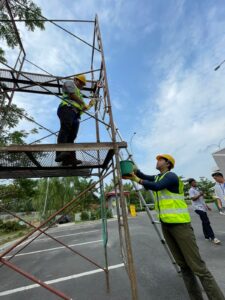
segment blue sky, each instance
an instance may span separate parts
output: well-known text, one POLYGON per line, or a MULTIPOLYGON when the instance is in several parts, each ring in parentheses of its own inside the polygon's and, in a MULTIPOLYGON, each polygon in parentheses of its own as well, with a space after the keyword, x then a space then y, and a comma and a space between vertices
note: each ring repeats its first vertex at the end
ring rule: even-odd
MULTIPOLYGON (((91 0, 81 1, 63 0, 36 0, 37 4, 42 7, 43 14, 49 18, 82 19, 94 19, 96 13, 98 14, 104 47, 110 91, 113 108, 114 119, 124 138, 129 142, 134 132, 136 133, 132 140, 132 148, 134 157, 139 167, 146 173, 155 174, 155 156, 159 153, 170 153, 176 158, 175 172, 186 177, 196 177, 205 176, 210 178, 210 174, 215 165, 211 155, 218 147, 211 144, 218 144, 225 136, 224 100, 225 94, 225 65, 215 72, 214 67, 225 58, 225 1, 201 0, 192 1, 184 0, 154 0, 150 1, 122 0, 91 0)), ((86 46, 70 37, 50 24, 47 24, 44 33, 38 30, 33 33, 26 31, 20 23, 21 36, 27 51, 27 58, 53 74, 61 76, 89 70, 90 54, 90 49, 86 46)), ((54 96, 43 97, 39 95, 17 94, 14 100, 18 105, 25 107, 36 120, 46 126, 56 131, 59 125, 56 113, 58 101, 54 96)), ((92 26, 71 24, 62 24, 74 33, 91 42, 92 38, 92 26)), ((81 126, 78 141, 94 141, 93 122, 81 126)), ((28 128, 32 125, 22 121, 20 128, 28 128)), ((26 64, 25 70, 39 72, 34 68, 26 64)), ((220 146, 225 148, 225 139, 220 146)), ((55 142, 55 138, 46 142, 55 142)), ((40 136, 46 134, 41 131, 40 136)))

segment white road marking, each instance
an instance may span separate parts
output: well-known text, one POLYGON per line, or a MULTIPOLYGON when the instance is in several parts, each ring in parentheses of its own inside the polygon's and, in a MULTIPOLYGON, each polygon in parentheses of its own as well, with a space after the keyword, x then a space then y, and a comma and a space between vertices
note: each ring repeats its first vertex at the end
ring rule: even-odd
MULTIPOLYGON (((67 281, 73 279, 82 277, 95 274, 104 271, 101 269, 97 269, 95 270, 89 271, 81 273, 55 279, 47 281, 44 282, 47 284, 52 284, 60 282, 67 281)), ((40 287, 41 286, 37 284, 33 284, 31 285, 25 286, 13 289, 0 292, 0 297, 16 293, 32 289, 38 287, 40 287)), ((111 270, 119 268, 124 267, 124 263, 120 263, 122 264, 112 265, 114 266, 109 266, 109 270, 111 270)))
MULTIPOLYGON (((92 232, 101 231, 99 230, 93 230, 89 231, 76 233, 65 235, 57 236, 53 236, 54 238, 58 238, 66 236, 78 235, 92 233, 92 232)), ((23 242, 19 245, 16 248, 20 247, 27 243, 34 238, 34 236, 32 237, 27 240, 23 242)), ((51 238, 39 238, 33 241, 36 242, 49 240, 51 240, 51 238)), ((37 233, 39 233, 38 231, 37 233)))
MULTIPOLYGON (((90 231, 82 232, 70 234, 57 236, 52 236, 55 238, 66 237, 76 235, 81 235, 90 233, 99 231, 101 230, 92 230, 90 231)), ((51 240, 51 238, 47 237, 45 238, 40 238, 36 240, 37 242, 40 241, 51 240)))
MULTIPOLYGON (((67 249, 63 246, 60 247, 50 248, 42 250, 40 250, 29 252, 17 254, 16 253, 15 257, 20 256, 30 255, 44 252, 53 251, 63 249, 67 249)), ((69 247, 80 246, 90 244, 102 242, 102 240, 96 240, 94 241, 86 242, 74 244, 68 245, 69 247)), ((5 256, 4 258, 10 258, 11 256, 10 254, 9 256, 5 256)))

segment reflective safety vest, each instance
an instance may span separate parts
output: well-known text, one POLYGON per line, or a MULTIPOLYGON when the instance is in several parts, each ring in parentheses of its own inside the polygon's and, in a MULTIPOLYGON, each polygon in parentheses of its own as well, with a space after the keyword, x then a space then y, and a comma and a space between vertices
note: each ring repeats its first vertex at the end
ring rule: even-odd
MULTIPOLYGON (((187 205, 184 199, 183 182, 182 182, 179 177, 179 193, 173 193, 166 189, 164 189, 160 191, 154 192, 155 200, 155 208, 158 214, 158 218, 163 222, 166 223, 189 223, 191 220, 187 205)), ((157 182, 163 179, 163 178, 168 172, 165 173, 165 174, 161 176, 157 176, 155 181, 157 182)))
POLYGON ((83 105, 82 105, 78 103, 74 100, 71 100, 68 93, 63 92, 62 97, 61 106, 68 105, 66 106, 74 107, 78 110, 80 114, 84 112, 83 111, 85 107, 85 102, 83 101, 83 97, 79 89, 75 86, 74 94, 80 98, 80 99, 83 103, 83 105))

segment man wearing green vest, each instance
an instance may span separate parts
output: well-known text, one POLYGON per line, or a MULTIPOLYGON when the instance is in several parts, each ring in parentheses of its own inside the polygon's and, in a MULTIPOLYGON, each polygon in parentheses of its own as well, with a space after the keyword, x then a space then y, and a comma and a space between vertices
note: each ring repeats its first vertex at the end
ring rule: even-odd
MULTIPOLYGON (((85 103, 82 94, 80 91, 86 84, 86 79, 85 75, 81 74, 74 77, 74 81, 70 80, 65 81, 62 88, 63 93, 62 96, 62 100, 58 108, 57 114, 60 120, 60 129, 57 142, 58 144, 63 143, 73 143, 77 136, 79 128, 81 114, 86 110, 90 109, 94 104, 94 100, 91 100, 87 106, 85 103)), ((56 162, 62 162, 63 165, 77 165, 82 163, 82 161, 78 160, 76 156, 75 152, 56 152, 56 162)))
POLYGON ((175 167, 175 160, 170 154, 163 154, 156 157, 157 161, 156 169, 159 170, 160 174, 153 176, 145 175, 139 170, 137 170, 129 176, 122 177, 125 179, 129 179, 142 185, 147 189, 154 191, 155 201, 155 207, 158 217, 161 222, 162 230, 166 241, 178 265, 180 266, 183 279, 189 294, 191 300, 203 300, 201 289, 195 276, 196 274, 198 276, 207 295, 209 300, 225 300, 224 296, 211 273, 207 268, 199 253, 199 251, 191 224, 191 220, 187 205, 184 199, 183 184, 179 177, 170 170, 175 167))

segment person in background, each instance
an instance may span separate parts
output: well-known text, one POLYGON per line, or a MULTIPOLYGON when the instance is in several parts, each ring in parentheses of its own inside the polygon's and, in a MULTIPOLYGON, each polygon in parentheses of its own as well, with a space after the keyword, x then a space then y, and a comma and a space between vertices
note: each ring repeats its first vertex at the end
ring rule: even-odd
POLYGON ((212 227, 211 227, 209 219, 207 214, 207 210, 211 210, 211 209, 205 202, 202 191, 200 191, 194 178, 190 178, 188 181, 190 186, 189 193, 189 195, 192 201, 192 206, 195 212, 199 215, 202 222, 203 233, 205 237, 206 240, 210 240, 215 244, 220 244, 220 240, 215 237, 212 227))
POLYGON ((215 194, 217 200, 217 204, 219 211, 219 212, 221 215, 225 215, 225 181, 223 175, 220 171, 217 171, 213 173, 212 176, 216 182, 216 184, 214 188, 215 194))

